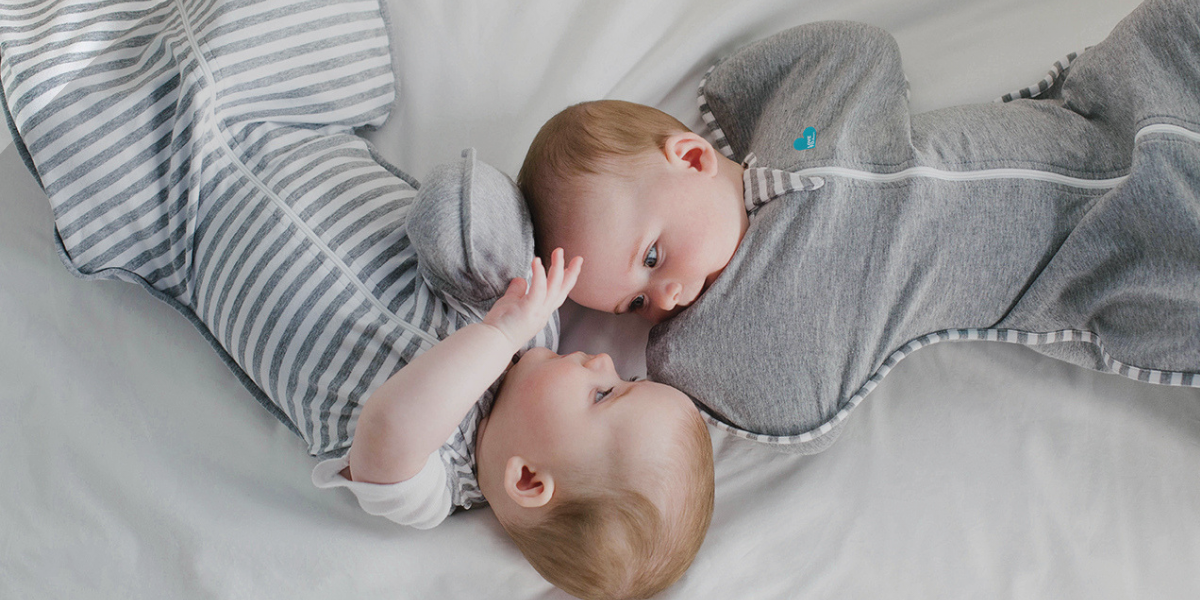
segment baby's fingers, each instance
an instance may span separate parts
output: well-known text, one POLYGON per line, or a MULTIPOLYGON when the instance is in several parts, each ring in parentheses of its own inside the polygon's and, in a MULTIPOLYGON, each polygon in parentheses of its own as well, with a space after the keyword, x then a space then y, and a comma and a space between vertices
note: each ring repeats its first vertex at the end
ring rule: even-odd
POLYGON ((575 285, 581 272, 583 261, 583 256, 575 256, 568 265, 564 275, 561 288, 561 292, 564 298, 568 295, 575 285))
POLYGON ((562 282, 563 278, 563 257, 564 251, 560 248, 556 248, 551 255, 551 264, 547 274, 547 290, 552 296, 556 293, 562 282))
POLYGON ((546 291, 546 272, 540 257, 534 257, 532 264, 532 274, 526 298, 531 302, 540 303, 543 301, 546 291))
POLYGON ((519 299, 525 296, 528 285, 524 278, 517 277, 511 280, 504 296, 519 299))
POLYGON ((582 257, 576 257, 572 259, 571 263, 564 268, 564 262, 565 252, 559 247, 552 254, 551 268, 548 277, 548 283, 546 304, 556 308, 562 305, 570 291, 574 286, 581 270, 582 257))

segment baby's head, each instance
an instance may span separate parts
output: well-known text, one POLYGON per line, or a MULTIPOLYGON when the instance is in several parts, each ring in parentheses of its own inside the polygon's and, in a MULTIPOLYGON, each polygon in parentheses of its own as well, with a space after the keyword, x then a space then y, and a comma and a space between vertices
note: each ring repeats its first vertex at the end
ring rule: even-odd
POLYGON ((643 598, 665 589, 682 575, 698 552, 711 518, 714 491, 712 447, 707 428, 688 397, 672 387, 647 381, 626 381, 617 374, 608 355, 573 354, 560 356, 544 348, 534 348, 509 370, 491 412, 477 433, 476 461, 480 487, 503 526, 532 565, 550 582, 581 598, 643 598))
POLYGON ((549 120, 533 140, 517 179, 530 208, 538 251, 562 247, 568 256, 583 256, 587 265, 569 296, 579 304, 596 310, 619 313, 634 312, 654 322, 669 318, 696 300, 720 274, 735 252, 749 223, 743 204, 742 167, 719 153, 713 146, 671 116, 651 107, 622 101, 604 100, 572 105, 549 120))

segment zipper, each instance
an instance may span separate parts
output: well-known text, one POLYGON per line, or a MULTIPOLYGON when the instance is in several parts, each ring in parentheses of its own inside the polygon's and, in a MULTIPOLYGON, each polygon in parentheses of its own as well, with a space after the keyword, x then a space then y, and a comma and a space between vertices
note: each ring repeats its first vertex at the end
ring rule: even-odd
POLYGON ((797 174, 810 177, 827 176, 842 177, 880 183, 888 183, 921 177, 950 181, 973 181, 1011 179, 1024 179, 1059 184, 1084 189, 1111 189, 1126 180, 1128 176, 1123 176, 1106 179, 1088 179, 1072 177, 1050 172, 1027 169, 1004 168, 969 171, 952 171, 923 166, 918 166, 891 173, 878 173, 841 167, 819 167, 800 170, 797 174))
POLYGON ((1167 124, 1154 124, 1141 128, 1135 136, 1135 143, 1144 135, 1159 133, 1178 135, 1196 142, 1200 142, 1200 133, 1189 130, 1183 127, 1167 124))
MULTIPOLYGON (((1082 189, 1095 190, 1112 189, 1127 179, 1128 175, 1104 179, 1089 179, 1073 177, 1051 172, 1029 169, 1005 168, 968 171, 953 171, 924 166, 913 167, 892 173, 879 173, 842 167, 831 166, 810 168, 797 171, 797 175, 811 177, 832 176, 881 183, 888 183, 921 177, 950 181, 973 181, 1015 179, 1023 179, 1058 184, 1082 189)), ((1157 134, 1176 135, 1200 143, 1200 134, 1183 127, 1167 124, 1153 124, 1139 129, 1134 139, 1135 145, 1144 135, 1157 134)))

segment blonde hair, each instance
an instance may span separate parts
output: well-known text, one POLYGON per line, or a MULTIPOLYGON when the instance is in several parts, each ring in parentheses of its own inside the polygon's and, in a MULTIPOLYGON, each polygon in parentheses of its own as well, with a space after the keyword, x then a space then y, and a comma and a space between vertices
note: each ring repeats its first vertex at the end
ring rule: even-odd
POLYGON ((584 599, 647 598, 665 589, 682 577, 700 548, 711 520, 714 495, 713 457, 709 433, 702 419, 695 412, 677 447, 678 453, 663 461, 672 472, 659 480, 679 488, 681 499, 666 516, 641 492, 615 486, 576 485, 571 496, 558 501, 537 524, 525 527, 501 519, 501 524, 533 567, 548 581, 571 594, 584 599))
POLYGON ((616 174, 624 159, 664 148, 668 136, 691 131, 674 117, 653 107, 617 100, 598 100, 573 105, 561 111, 544 124, 532 142, 517 177, 517 182, 529 206, 539 249, 544 248, 545 237, 552 234, 553 224, 561 222, 570 208, 562 200, 582 175, 616 174))

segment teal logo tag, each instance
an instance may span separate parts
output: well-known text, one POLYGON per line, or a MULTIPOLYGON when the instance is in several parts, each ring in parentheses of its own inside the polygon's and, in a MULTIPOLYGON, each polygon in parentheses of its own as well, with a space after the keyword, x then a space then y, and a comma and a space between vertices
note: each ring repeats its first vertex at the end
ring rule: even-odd
POLYGON ((808 127, 803 132, 802 137, 798 138, 794 141, 794 149, 800 151, 815 148, 815 134, 816 132, 814 127, 808 127))

